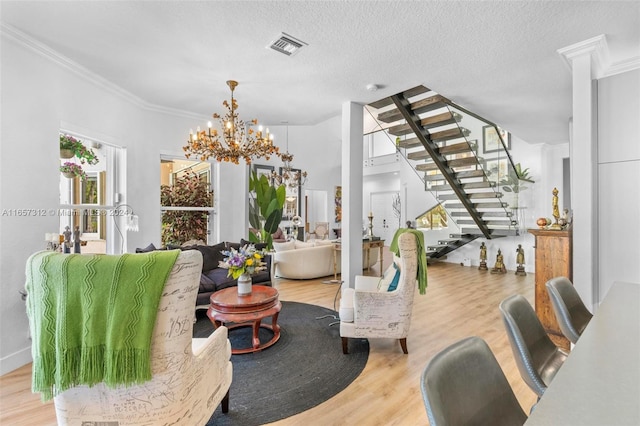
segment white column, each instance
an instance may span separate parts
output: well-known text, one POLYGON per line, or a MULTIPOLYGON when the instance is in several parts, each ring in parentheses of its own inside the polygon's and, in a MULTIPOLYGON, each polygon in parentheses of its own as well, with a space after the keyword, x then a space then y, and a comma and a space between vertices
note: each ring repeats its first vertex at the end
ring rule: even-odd
POLYGON ((599 299, 598 290, 598 226, 597 145, 597 85, 596 74, 603 61, 601 51, 606 48, 606 41, 603 35, 563 49, 559 52, 567 62, 572 71, 573 136, 570 145, 571 175, 571 203, 573 211, 573 282, 585 305, 595 310, 599 299))
POLYGON ((343 287, 354 287, 354 276, 362 273, 362 254, 363 180, 363 106, 353 102, 345 102, 342 106, 342 174, 341 178, 342 192, 342 239, 341 266, 343 287))

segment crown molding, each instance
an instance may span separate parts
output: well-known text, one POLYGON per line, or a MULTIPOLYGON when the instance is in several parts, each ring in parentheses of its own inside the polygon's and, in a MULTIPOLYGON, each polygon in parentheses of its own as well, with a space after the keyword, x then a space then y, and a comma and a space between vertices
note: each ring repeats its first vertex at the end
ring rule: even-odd
POLYGON ((5 37, 12 40, 21 46, 29 50, 84 79, 94 85, 144 110, 185 118, 196 120, 202 120, 207 118, 203 115, 188 111, 167 107, 150 103, 115 84, 96 73, 57 52, 45 44, 31 37, 14 27, 5 23, 0 23, 0 34, 5 37))
POLYGON ((572 72, 573 59, 586 55, 590 55, 592 66, 592 76, 596 79, 600 79, 640 68, 640 57, 634 57, 624 60, 612 63, 610 57, 610 52, 607 41, 606 36, 603 34, 569 46, 557 50, 567 67, 572 72))

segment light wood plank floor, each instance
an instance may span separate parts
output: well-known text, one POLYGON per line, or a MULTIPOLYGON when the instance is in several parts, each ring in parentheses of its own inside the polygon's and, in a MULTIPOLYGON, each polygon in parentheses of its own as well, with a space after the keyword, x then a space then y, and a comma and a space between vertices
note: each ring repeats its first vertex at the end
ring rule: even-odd
MULTIPOLYGON (((504 275, 493 275, 486 271, 482 272, 476 268, 444 263, 429 265, 429 283, 426 295, 416 294, 410 334, 407 340, 409 354, 404 356, 397 341, 385 340, 370 340, 370 353, 368 363, 360 376, 342 392, 322 404, 304 412, 272 424, 279 425, 426 425, 428 422, 420 390, 420 376, 427 362, 439 351, 455 341, 473 335, 480 336, 486 340, 502 367, 524 410, 528 413, 537 398, 519 376, 498 310, 499 303, 509 295, 520 293, 533 303, 534 276, 518 277, 511 271, 504 275)), ((41 403, 39 397, 30 392, 31 364, 0 377, 0 425, 56 425, 53 403, 41 403)), ((307 281, 295 281, 278 279, 275 284, 282 300, 298 301, 333 308, 338 284, 322 284, 322 279, 307 281)), ((336 341, 336 346, 327 350, 341 351, 341 341, 336 341)), ((229 407, 233 411, 233 395, 229 407)))

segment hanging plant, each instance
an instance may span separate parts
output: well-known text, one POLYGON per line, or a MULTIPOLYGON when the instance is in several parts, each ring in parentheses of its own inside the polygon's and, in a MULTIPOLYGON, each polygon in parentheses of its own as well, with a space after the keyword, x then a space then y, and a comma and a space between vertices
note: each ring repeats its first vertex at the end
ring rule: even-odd
POLYGON ((86 147, 81 141, 70 135, 66 134, 59 134, 60 146, 60 157, 64 159, 72 158, 74 156, 80 160, 81 164, 86 164, 93 165, 97 164, 99 160, 93 149, 86 147))
POLYGON ((59 169, 60 171, 65 177, 70 178, 80 177, 82 180, 86 180, 86 174, 80 165, 72 162, 65 162, 59 169))

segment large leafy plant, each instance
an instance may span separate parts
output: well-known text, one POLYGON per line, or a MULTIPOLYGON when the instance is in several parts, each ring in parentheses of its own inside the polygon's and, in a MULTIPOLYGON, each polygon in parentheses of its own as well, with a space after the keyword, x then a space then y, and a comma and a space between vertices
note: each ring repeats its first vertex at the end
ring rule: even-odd
POLYGON ((285 185, 273 186, 265 175, 258 176, 254 169, 251 173, 249 181, 249 189, 251 196, 249 206, 249 222, 251 227, 259 231, 259 235, 255 235, 252 231, 249 235, 249 241, 257 243, 262 242, 267 244, 267 249, 271 249, 273 244, 272 234, 276 232, 281 222, 286 195, 286 190, 285 185))
POLYGON ((509 173, 500 181, 500 185, 503 185, 502 188, 505 192, 509 192, 518 193, 528 188, 523 182, 535 183, 532 178, 529 174, 529 168, 522 169, 520 163, 516 163, 513 169, 509 169, 509 173))
MULTIPOLYGON (((179 245, 190 240, 207 240, 208 211, 188 211, 173 210, 162 212, 162 242, 165 246, 171 244, 179 245)), ((184 176, 177 178, 172 186, 161 185, 161 206, 187 207, 212 207, 212 193, 209 183, 204 181, 195 173, 189 173, 184 176)))

